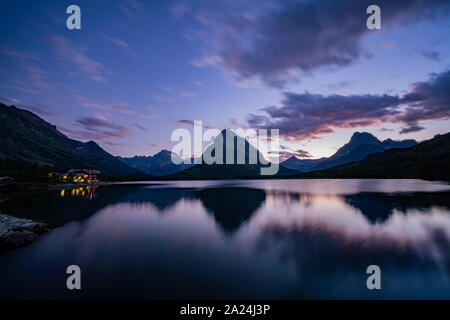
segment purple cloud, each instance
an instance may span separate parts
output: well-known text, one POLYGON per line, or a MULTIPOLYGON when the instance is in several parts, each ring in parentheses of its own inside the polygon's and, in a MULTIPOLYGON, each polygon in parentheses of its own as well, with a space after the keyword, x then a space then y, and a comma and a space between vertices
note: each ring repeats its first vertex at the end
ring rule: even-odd
MULTIPOLYGON (((202 58, 193 60, 193 64, 200 67, 212 64, 220 64, 226 69, 235 72, 239 81, 257 77, 271 86, 280 88, 288 81, 297 77, 301 72, 308 73, 325 67, 346 66, 363 57, 369 57, 370 53, 363 47, 361 39, 370 31, 365 27, 366 9, 374 1, 364 0, 352 0, 342 1, 328 0, 306 1, 287 0, 275 2, 262 0, 255 7, 253 1, 245 1, 221 3, 202 2, 190 10, 191 14, 202 27, 197 33, 197 37, 211 45, 211 51, 202 58)), ((450 14, 450 2, 445 0, 432 0, 428 1, 418 0, 379 0, 376 4, 382 8, 382 18, 383 28, 390 28, 450 14)))
POLYGON ((411 124, 401 129, 400 134, 404 134, 416 132, 420 131, 424 129, 426 129, 425 128, 416 124, 411 124))
POLYGON ((194 122, 193 120, 181 119, 182 120, 177 120, 177 124, 181 126, 194 126, 194 122))
POLYGON ((439 73, 432 73, 430 81, 419 82, 413 83, 411 91, 403 97, 404 103, 408 103, 409 107, 399 118, 399 120, 409 123, 416 123, 421 120, 448 119, 450 116, 450 70, 439 73))
POLYGON ((293 156, 299 158, 310 158, 314 156, 308 152, 308 151, 300 149, 292 151, 281 151, 277 153, 280 160, 280 162, 281 162, 290 158, 293 156))
POLYGON ((112 142, 110 140, 117 138, 127 138, 133 135, 127 127, 113 123, 107 120, 102 118, 90 117, 80 117, 76 122, 79 129, 75 130, 65 130, 74 135, 78 138, 85 139, 108 142, 112 142))
POLYGON ((308 151, 300 149, 299 149, 297 150, 296 150, 292 152, 291 153, 296 156, 302 158, 310 158, 314 156, 308 152, 308 151))
POLYGON ((143 119, 151 120, 156 118, 158 116, 149 114, 136 112, 130 109, 128 103, 124 101, 120 101, 115 103, 107 103, 91 100, 83 96, 79 95, 75 95, 75 98, 81 106, 88 108, 92 108, 97 109, 104 111, 115 112, 127 115, 139 117, 143 119))
POLYGON ((142 20, 142 15, 144 11, 144 8, 140 1, 134 0, 125 0, 122 4, 117 7, 126 15, 137 22, 141 22, 142 20))
POLYGON ((133 58, 136 58, 136 56, 132 49, 131 48, 128 43, 120 39, 107 36, 104 36, 104 38, 120 48, 121 49, 128 55, 133 58))
POLYGON ((139 129, 143 131, 148 131, 148 129, 144 126, 141 125, 137 123, 134 123, 134 126, 139 129))
POLYGON ((91 79, 97 81, 106 81, 106 77, 112 74, 103 64, 88 57, 86 53, 87 50, 74 45, 70 40, 60 36, 52 36, 49 38, 55 53, 58 54, 59 58, 64 61, 68 61, 74 64, 85 74, 91 79))
POLYGON ((425 50, 421 50, 420 53, 421 55, 430 60, 437 61, 437 62, 441 61, 440 54, 439 52, 435 51, 425 50))
POLYGON ((401 123, 405 126, 400 132, 401 134, 415 132, 425 129, 418 122, 426 120, 438 120, 450 119, 450 70, 437 74, 433 74, 429 80, 412 84, 410 92, 401 97, 389 95, 327 95, 313 94, 306 92, 301 94, 289 92, 284 93, 284 99, 279 106, 272 106, 261 109, 265 114, 249 114, 247 120, 248 126, 256 128, 280 129, 280 135, 302 139, 315 138, 319 135, 332 132, 336 129, 362 127, 387 123, 401 123))
MULTIPOLYGON (((27 85, 30 83, 39 88, 52 91, 54 90, 48 83, 46 79, 48 72, 40 68, 35 65, 40 59, 36 56, 27 52, 22 52, 14 48, 2 46, 0 46, 0 55, 10 58, 14 59, 19 62, 27 76, 28 76, 27 85)), ((30 89, 22 88, 18 88, 17 90, 30 93, 37 93, 30 89)))
POLYGON ((248 125, 255 128, 280 129, 280 134, 287 136, 291 136, 302 139, 312 138, 320 134, 329 133, 333 132, 333 128, 348 128, 372 125, 380 122, 383 118, 388 119, 393 117, 399 113, 395 109, 401 102, 400 97, 385 95, 357 95, 353 96, 333 95, 327 96, 316 94, 307 93, 299 94, 286 92, 280 107, 271 106, 263 109, 266 115, 260 115, 250 114, 248 117, 248 125))

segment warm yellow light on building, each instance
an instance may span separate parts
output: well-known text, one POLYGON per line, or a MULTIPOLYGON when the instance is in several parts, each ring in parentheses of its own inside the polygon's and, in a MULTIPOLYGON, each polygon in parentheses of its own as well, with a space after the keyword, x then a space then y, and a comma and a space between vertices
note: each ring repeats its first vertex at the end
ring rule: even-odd
POLYGON ((64 197, 65 193, 65 191, 63 188, 60 193, 61 197, 64 197))

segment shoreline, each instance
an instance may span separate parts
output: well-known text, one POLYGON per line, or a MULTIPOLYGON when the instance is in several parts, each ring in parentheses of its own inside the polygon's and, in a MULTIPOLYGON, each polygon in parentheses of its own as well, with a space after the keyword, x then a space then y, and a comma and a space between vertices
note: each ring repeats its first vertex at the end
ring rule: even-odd
POLYGON ((49 231, 47 224, 34 221, 29 219, 19 218, 4 214, 0 212, 0 254, 22 247, 30 243, 36 239, 42 234, 49 231))
POLYGON ((29 193, 40 192, 55 191, 65 189, 84 187, 90 186, 91 187, 98 187, 112 185, 116 182, 97 182, 95 183, 81 183, 51 184, 29 183, 17 183, 8 185, 0 186, 0 193, 5 195, 17 193, 24 193, 31 192, 29 193))

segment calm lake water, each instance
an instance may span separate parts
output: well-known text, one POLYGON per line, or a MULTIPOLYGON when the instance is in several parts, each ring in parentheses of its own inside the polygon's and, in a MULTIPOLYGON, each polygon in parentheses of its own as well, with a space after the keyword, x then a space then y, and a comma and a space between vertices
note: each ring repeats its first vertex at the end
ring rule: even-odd
POLYGON ((450 184, 412 180, 269 180, 265 181, 209 181, 126 184, 100 188, 96 190, 83 188, 9 199, 0 203, 0 211, 47 222, 55 228, 25 247, 0 255, 0 298, 107 298, 194 299, 200 298, 307 299, 342 299, 431 298, 450 299, 450 184), (80 266, 82 273, 82 290, 66 290, 66 267, 74 264, 80 266), (381 267, 381 290, 368 290, 366 268, 374 264, 381 267))

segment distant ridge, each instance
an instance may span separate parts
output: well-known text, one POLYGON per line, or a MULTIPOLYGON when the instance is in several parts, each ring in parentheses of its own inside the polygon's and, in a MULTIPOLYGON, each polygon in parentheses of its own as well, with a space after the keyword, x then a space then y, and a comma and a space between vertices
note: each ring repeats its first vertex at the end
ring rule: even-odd
MULTIPOLYGON (((167 150, 163 150, 152 156, 146 156, 122 157, 116 157, 121 161, 126 164, 141 171, 150 175, 157 176, 162 176, 175 173, 184 170, 193 166, 193 164, 186 164, 183 163, 179 165, 173 163, 172 158, 172 152, 167 150)), ((173 154, 174 157, 179 158, 179 155, 173 154)), ((193 159, 190 160, 193 163, 193 159)))
POLYGON ((338 151, 328 158, 312 159, 299 159, 295 157, 290 158, 281 163, 285 167, 303 172, 307 172, 326 169, 339 165, 361 160, 368 155, 394 148, 405 148, 417 145, 417 141, 410 139, 408 140, 396 141, 389 139, 381 141, 371 134, 366 132, 355 132, 348 143, 341 147, 338 151))
POLYGON ((296 178, 382 178, 397 179, 401 178, 412 179, 443 180, 450 181, 450 133, 436 136, 432 139, 420 143, 414 146, 407 148, 395 148, 369 155, 362 160, 319 171, 311 172, 305 174, 297 175, 296 178))

